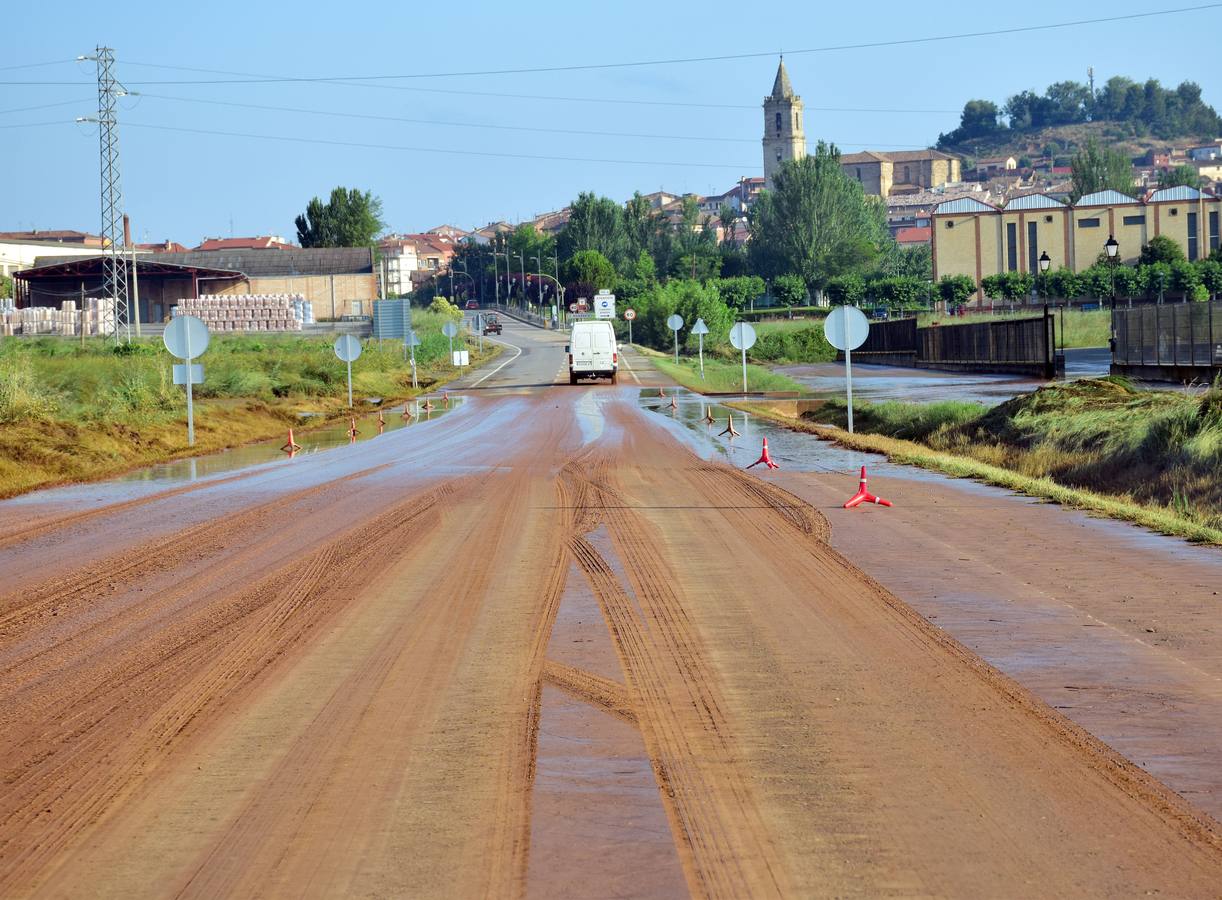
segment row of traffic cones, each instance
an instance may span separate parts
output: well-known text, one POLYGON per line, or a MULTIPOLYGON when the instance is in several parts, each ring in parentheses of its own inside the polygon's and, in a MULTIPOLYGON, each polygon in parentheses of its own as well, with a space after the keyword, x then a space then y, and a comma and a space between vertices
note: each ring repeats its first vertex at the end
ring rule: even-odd
MULTIPOLYGON (((288 428, 287 441, 280 449, 292 459, 303 448, 295 440, 292 427, 288 428)), ((354 416, 350 416, 349 426, 345 431, 351 442, 355 442, 359 433, 354 416)), ((417 400, 417 415, 421 412, 431 412, 436 408, 429 398, 422 404, 417 400)), ((384 412, 380 407, 377 422, 379 434, 384 432, 386 425, 384 412)), ((404 403, 402 418, 408 420, 414 417, 409 403, 404 403)), ((443 392, 442 401, 447 409, 450 407, 450 399, 447 392, 443 392)))

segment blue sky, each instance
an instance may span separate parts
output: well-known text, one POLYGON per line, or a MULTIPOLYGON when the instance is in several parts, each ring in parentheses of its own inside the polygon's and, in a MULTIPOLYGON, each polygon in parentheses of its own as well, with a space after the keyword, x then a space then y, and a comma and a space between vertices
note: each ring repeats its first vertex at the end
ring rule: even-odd
POLYGON ((120 131, 125 199, 138 240, 173 239, 192 246, 206 236, 278 233, 293 239, 293 219, 309 198, 340 184, 371 190, 383 199, 385 219, 395 231, 417 231, 447 222, 466 228, 500 218, 514 221, 562 206, 583 189, 625 200, 635 190, 710 193, 731 187, 741 175, 760 175, 761 100, 771 87, 778 52, 784 51, 794 87, 807 104, 807 140, 832 139, 846 151, 924 146, 955 125, 965 99, 997 99, 1064 79, 1084 80, 1091 64, 1100 83, 1115 74, 1200 83, 1207 102, 1222 106, 1222 68, 1200 36, 1222 32, 1222 8, 1053 31, 886 48, 800 53, 802 49, 978 31, 1197 5, 1191 0, 1162 4, 1123 0, 1106 4, 1030 1, 1018 7, 946 0, 938 4, 699 3, 337 4, 305 0, 291 5, 228 2, 141 4, 134 14, 112 14, 96 4, 73 1, 25 5, 9 25, 0 81, 73 84, 0 84, 0 153, 6 184, 0 204, 0 229, 99 228, 97 131, 72 119, 97 113, 93 64, 71 61, 102 43, 116 48, 119 79, 146 96, 121 101, 120 131), (158 66, 191 67, 275 76, 374 76, 616 62, 760 52, 760 58, 604 70, 383 80, 375 83, 137 84, 225 77, 158 66), (222 103, 347 113, 348 117, 226 106, 222 103), (488 125, 612 133, 604 136, 497 129, 488 125), (812 107, 909 110, 929 112, 837 112, 812 107), (320 144, 242 137, 237 134, 335 142, 320 144))

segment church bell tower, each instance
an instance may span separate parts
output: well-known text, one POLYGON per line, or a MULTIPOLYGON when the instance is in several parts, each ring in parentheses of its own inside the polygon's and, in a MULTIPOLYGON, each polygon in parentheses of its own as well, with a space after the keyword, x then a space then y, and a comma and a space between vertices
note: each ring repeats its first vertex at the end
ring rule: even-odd
POLYGON ((771 95, 765 98, 763 105, 764 111, 763 157, 766 186, 771 188, 773 175, 783 162, 799 159, 807 154, 803 122, 803 104, 799 96, 795 95, 782 59, 779 64, 771 95))

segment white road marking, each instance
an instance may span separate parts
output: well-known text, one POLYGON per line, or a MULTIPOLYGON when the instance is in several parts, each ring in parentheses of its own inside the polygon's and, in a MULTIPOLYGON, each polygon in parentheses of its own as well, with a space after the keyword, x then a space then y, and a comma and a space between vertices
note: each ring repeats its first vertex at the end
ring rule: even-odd
POLYGON ((513 357, 504 361, 493 370, 485 374, 470 385, 470 388, 478 387, 483 381, 500 371, 503 368, 518 358, 523 352, 521 348, 506 341, 490 337, 486 337, 487 340, 512 348, 516 351, 513 357))
POLYGON ((634 381, 639 385, 641 384, 639 378, 629 363, 626 353, 622 353, 623 361, 634 381))

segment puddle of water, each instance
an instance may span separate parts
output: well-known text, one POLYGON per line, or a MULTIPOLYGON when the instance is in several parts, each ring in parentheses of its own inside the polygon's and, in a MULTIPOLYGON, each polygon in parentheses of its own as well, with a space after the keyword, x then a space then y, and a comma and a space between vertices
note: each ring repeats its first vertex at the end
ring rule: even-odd
POLYGON ((528 867, 526 896, 534 898, 567 897, 600 898, 646 897, 655 898, 687 898, 689 894, 650 764, 640 734, 629 724, 573 698, 551 685, 544 685, 531 819, 530 859, 528 867))
POLYGON ((606 395, 592 391, 585 391, 574 407, 581 432, 583 445, 587 445, 600 439, 605 431, 606 421, 602 408, 606 395))
MULTIPOLYGON (((402 404, 383 410, 384 426, 379 426, 377 415, 366 412, 356 418, 357 434, 354 442, 349 434, 347 423, 339 423, 309 431, 294 429, 294 439, 302 448, 291 456, 282 450, 288 435, 273 439, 201 456, 171 461, 137 469, 104 481, 33 492, 3 501, 5 505, 42 504, 49 502, 70 503, 86 496, 92 502, 122 500, 157 492, 175 485, 216 478, 243 470, 282 463, 334 449, 372 440, 384 434, 407 428, 424 426, 461 407, 466 400, 461 397, 451 397, 448 409, 440 400, 434 399, 436 408, 405 419, 402 404)), ((306 419, 300 427, 309 427, 306 419)))
POLYGON ((623 672, 609 631, 594 593, 575 563, 570 563, 563 596, 547 649, 547 659, 591 672, 621 683, 625 682, 623 672))

